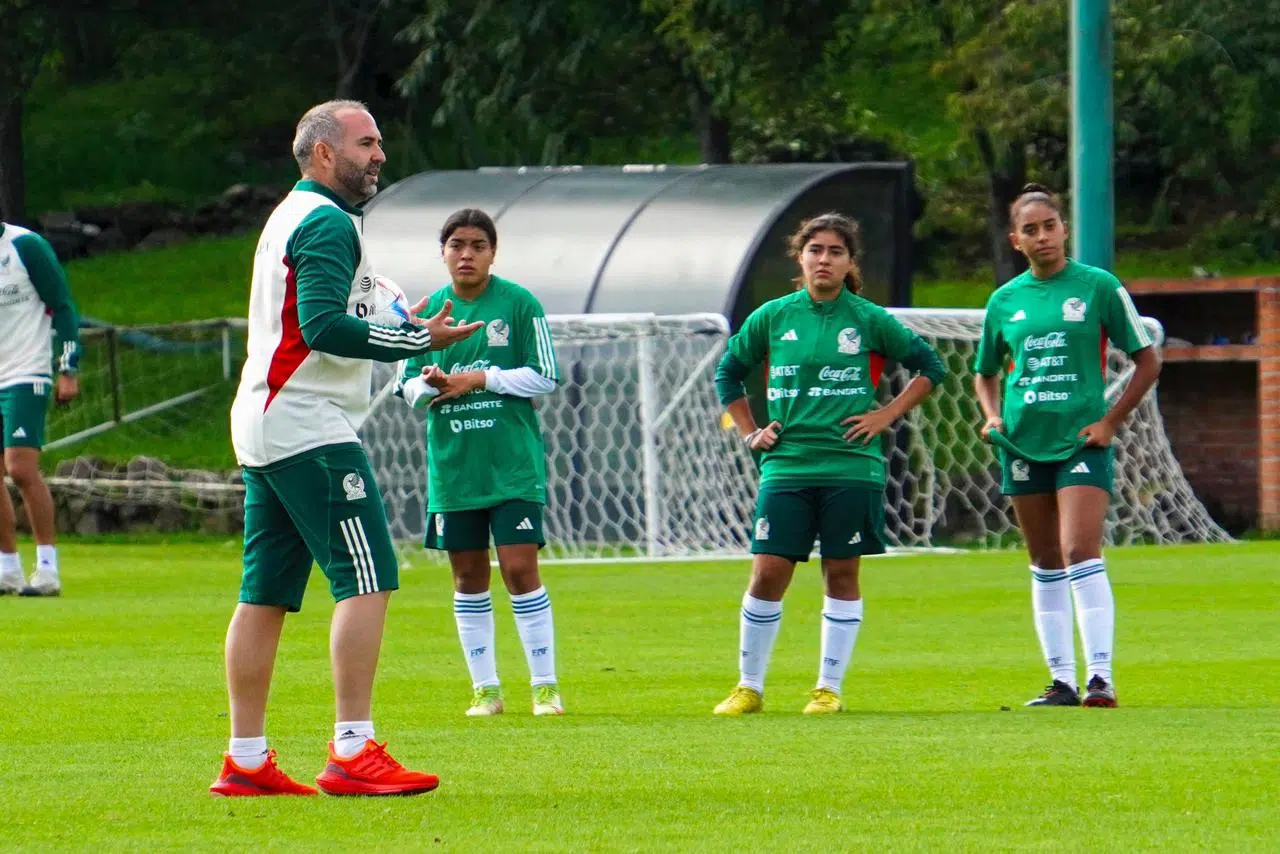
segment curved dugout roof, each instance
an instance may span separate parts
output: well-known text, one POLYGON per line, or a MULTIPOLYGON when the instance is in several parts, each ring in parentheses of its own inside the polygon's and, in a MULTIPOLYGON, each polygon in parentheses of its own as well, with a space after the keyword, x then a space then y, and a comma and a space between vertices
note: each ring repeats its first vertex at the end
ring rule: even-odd
POLYGON ((907 305, 910 301, 910 218, 906 207, 911 167, 904 163, 853 164, 502 168, 421 173, 396 183, 368 203, 363 234, 377 270, 398 282, 413 300, 449 281, 439 252, 438 231, 449 214, 462 207, 482 207, 496 220, 499 246, 494 272, 530 288, 550 314, 631 312, 684 313, 716 311, 736 325, 758 303, 791 290, 795 264, 785 257, 784 237, 805 217, 836 209, 858 218, 863 234, 863 267, 867 296, 885 305, 907 305))

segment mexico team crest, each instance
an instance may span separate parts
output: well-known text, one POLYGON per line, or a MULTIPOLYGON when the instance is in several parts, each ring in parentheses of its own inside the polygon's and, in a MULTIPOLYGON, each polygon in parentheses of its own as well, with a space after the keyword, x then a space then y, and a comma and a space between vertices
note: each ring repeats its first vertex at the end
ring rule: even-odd
POLYGON ((1084 322, 1087 309, 1087 305, 1084 301, 1077 297, 1071 297, 1063 303, 1063 320, 1069 322, 1084 322))
POLYGON ((1010 465, 1011 476, 1014 481, 1021 482, 1029 481, 1030 477, 1030 472, 1028 463, 1024 460, 1020 459, 1014 459, 1010 465))
POLYGON ((837 344, 839 353, 853 355, 858 355, 861 350, 861 343, 860 334, 858 330, 854 328, 844 328, 838 334, 837 344))
POLYGON ((351 472, 345 476, 342 482, 342 486, 348 501, 360 500, 366 498, 365 484, 361 476, 355 472, 351 472))
POLYGON ((769 538, 770 524, 767 517, 760 517, 756 522, 754 535, 756 540, 766 540, 769 538))
POLYGON ((488 323, 486 328, 487 342, 490 347, 504 347, 509 345, 510 329, 506 321, 501 319, 496 319, 488 323))

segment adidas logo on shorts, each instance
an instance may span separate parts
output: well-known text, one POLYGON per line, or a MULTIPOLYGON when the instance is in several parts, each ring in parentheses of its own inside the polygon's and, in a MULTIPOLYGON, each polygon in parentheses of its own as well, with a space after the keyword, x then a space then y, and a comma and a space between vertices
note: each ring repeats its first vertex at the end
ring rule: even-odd
POLYGON ((535 528, 528 517, 524 517, 516 526, 516 530, 527 530, 531 531, 535 528))
POLYGON ((18 427, 12 434, 12 438, 21 439, 27 437, 27 433, 23 427, 18 427))
POLYGON ((849 541, 848 544, 853 545, 860 544, 862 541, 861 533, 859 532, 854 534, 849 541))
POLYGON ((1090 473, 1090 469, 1084 461, 1079 461, 1070 471, 1070 473, 1090 473))

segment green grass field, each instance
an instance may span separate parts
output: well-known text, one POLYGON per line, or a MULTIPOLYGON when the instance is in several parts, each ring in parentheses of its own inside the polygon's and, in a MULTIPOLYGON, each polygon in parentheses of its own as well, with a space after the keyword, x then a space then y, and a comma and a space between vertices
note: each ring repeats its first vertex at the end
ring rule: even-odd
MULTIPOLYGON (((528 715, 525 669, 505 596, 497 596, 498 652, 510 712, 490 721, 462 717, 469 692, 451 615, 447 570, 419 559, 406 567, 392 609, 375 707, 377 729, 404 762, 441 774, 439 791, 413 799, 213 799, 207 795, 227 734, 220 644, 238 585, 238 542, 207 540, 191 544, 66 544, 62 551, 66 594, 59 600, 0 599, 5 669, 0 786, 5 850, 468 850, 610 851, 849 850, 1275 850, 1280 838, 1280 621, 1280 544, 1118 549, 1110 554, 1118 606, 1118 710, 1020 708, 1046 681, 1030 621, 1025 558, 1017 552, 871 560, 863 576, 868 615, 846 686, 847 714, 811 720, 798 713, 817 671, 820 588, 814 567, 801 572, 790 596, 770 675, 765 715, 725 721, 708 713, 734 683, 738 604, 745 580, 746 563, 551 565, 544 572, 556 609, 559 670, 569 715, 537 720, 528 715)), ((331 605, 317 576, 301 614, 289 618, 267 727, 284 769, 305 780, 318 773, 332 729, 325 632, 331 605)))

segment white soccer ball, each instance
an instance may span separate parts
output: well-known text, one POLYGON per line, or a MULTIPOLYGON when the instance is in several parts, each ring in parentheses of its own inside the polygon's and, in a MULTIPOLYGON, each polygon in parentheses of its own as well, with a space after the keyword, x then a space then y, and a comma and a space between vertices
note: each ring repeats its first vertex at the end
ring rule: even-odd
POLYGON ((385 326, 398 327, 411 320, 407 299, 401 288, 392 280, 384 276, 375 276, 372 294, 374 305, 369 314, 364 318, 368 323, 385 326))

